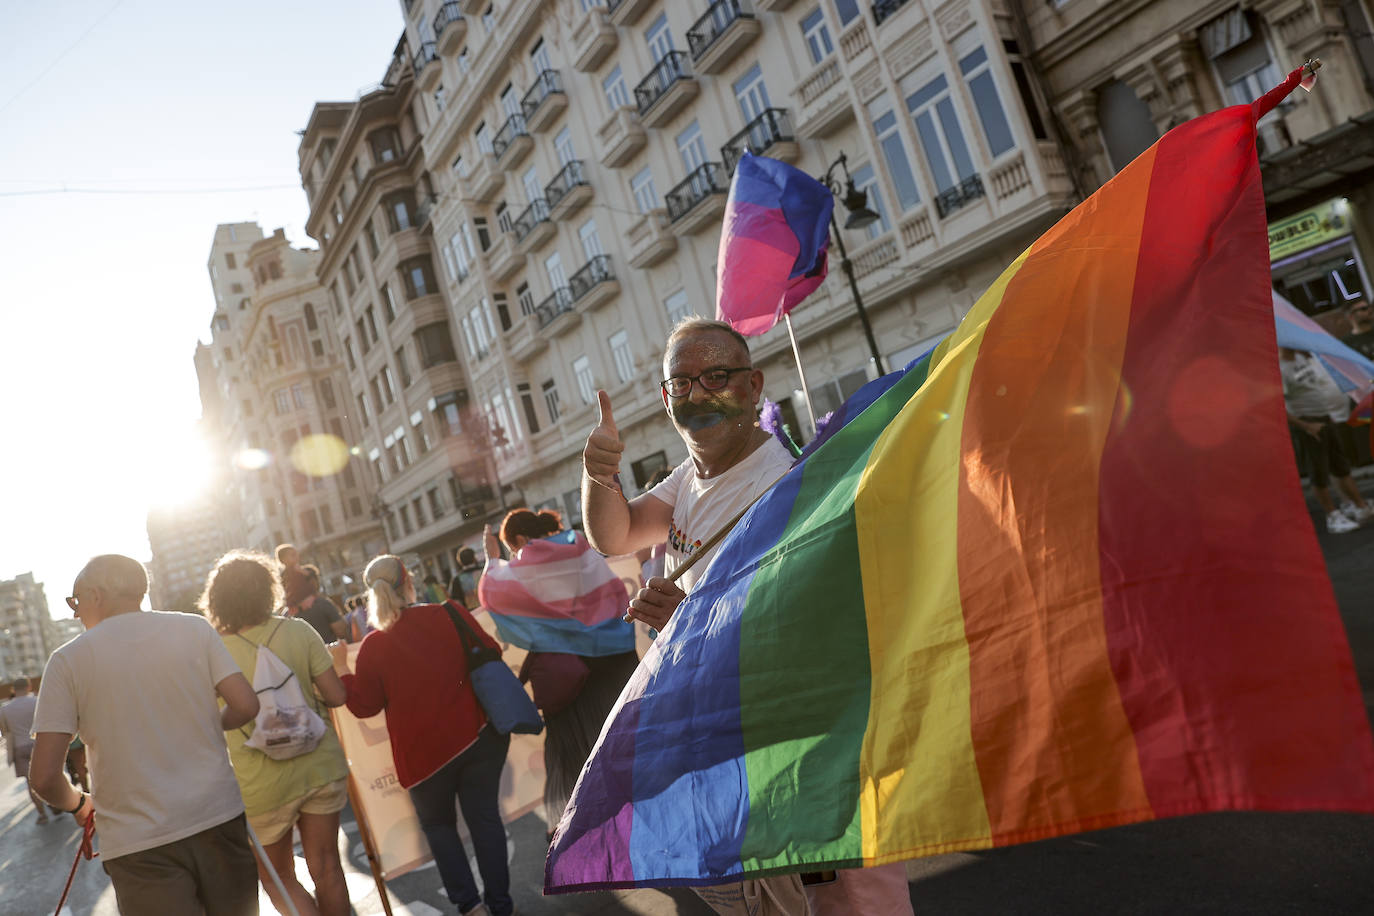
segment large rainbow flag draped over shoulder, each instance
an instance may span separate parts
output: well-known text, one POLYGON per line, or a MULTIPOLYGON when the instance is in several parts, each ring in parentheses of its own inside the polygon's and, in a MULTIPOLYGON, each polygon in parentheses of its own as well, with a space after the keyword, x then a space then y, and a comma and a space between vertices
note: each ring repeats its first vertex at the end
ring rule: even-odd
POLYGON ((1154 818, 1226 809, 1374 811, 1374 746, 1325 567, 1299 488, 1281 400, 1255 124, 1265 101, 1227 109, 1175 128, 1019 256, 934 352, 855 395, 837 431, 769 491, 725 541, 707 574, 645 658, 607 724, 556 833, 546 869, 547 890, 720 883, 749 876, 884 863, 955 850, 992 847, 1154 818))
POLYGON ((580 533, 567 532, 550 538, 532 540, 510 561, 490 559, 478 585, 478 599, 491 616, 504 640, 531 651, 569 653, 584 656, 602 656, 634 650, 634 629, 621 618, 628 601, 625 584, 580 533))

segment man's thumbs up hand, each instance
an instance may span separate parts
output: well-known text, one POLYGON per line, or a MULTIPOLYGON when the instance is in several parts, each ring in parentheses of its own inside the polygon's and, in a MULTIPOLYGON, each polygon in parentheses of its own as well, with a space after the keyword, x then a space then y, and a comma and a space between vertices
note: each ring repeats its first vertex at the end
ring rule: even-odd
POLYGON ((616 477, 619 472, 624 446, 619 437, 608 394, 603 390, 597 392, 598 400, 598 424, 589 435, 584 452, 584 465, 590 480, 617 491, 621 489, 616 477))

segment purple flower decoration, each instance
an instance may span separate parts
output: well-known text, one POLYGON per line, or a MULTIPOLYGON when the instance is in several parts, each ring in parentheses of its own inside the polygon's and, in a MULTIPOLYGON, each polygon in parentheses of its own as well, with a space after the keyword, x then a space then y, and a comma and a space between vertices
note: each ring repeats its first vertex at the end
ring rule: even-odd
POLYGON ((780 406, 769 399, 764 398, 761 405, 759 415, 759 427, 775 437, 794 457, 800 454, 800 449, 791 436, 783 419, 780 406))

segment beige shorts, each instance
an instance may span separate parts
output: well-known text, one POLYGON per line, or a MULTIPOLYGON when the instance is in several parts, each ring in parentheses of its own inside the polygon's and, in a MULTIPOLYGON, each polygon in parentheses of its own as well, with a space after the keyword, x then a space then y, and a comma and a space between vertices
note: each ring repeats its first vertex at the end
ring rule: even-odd
POLYGON ((346 777, 315 789, 277 809, 257 815, 248 817, 248 824, 264 846, 273 844, 289 834, 302 814, 333 814, 341 811, 348 801, 346 777))

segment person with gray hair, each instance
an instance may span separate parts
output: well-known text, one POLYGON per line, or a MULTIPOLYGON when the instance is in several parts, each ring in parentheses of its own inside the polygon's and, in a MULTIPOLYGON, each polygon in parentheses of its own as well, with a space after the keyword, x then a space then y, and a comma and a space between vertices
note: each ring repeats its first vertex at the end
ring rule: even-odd
POLYGON ((119 909, 125 913, 200 913, 222 916, 257 914, 257 871, 247 832, 243 801, 230 763, 223 732, 251 722, 260 708, 255 692, 211 625, 199 615, 140 610, 148 575, 138 560, 112 554, 94 557, 76 577, 68 604, 86 631, 54 652, 44 671, 34 718, 35 742, 29 774, 33 789, 52 806, 69 812, 83 825, 98 810, 101 861, 113 884, 119 909), (67 747, 78 730, 89 751, 94 797, 76 790, 62 773, 67 747))
POLYGON ((33 746, 31 731, 34 716, 35 700, 30 691, 30 680, 26 677, 19 677, 12 682, 13 698, 0 707, 0 736, 4 739, 9 763, 13 765, 16 775, 25 781, 30 797, 38 812, 37 823, 41 825, 50 822, 43 802, 28 783, 29 764, 33 746))

